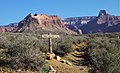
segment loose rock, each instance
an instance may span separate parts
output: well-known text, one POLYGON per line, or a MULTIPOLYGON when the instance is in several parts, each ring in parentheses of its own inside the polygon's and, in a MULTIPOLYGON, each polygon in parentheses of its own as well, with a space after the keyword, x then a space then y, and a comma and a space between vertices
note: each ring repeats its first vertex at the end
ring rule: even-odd
POLYGON ((54 53, 50 54, 47 54, 47 59, 51 60, 52 59, 56 56, 55 55, 54 53))
POLYGON ((50 69, 49 67, 49 72, 47 73, 56 73, 56 70, 50 65, 49 64, 50 69))
POLYGON ((61 57, 60 56, 56 56, 56 58, 59 62, 61 59, 61 57))
POLYGON ((61 60, 62 63, 66 63, 66 60, 61 60))
POLYGON ((68 61, 66 61, 66 64, 71 65, 73 64, 68 61))

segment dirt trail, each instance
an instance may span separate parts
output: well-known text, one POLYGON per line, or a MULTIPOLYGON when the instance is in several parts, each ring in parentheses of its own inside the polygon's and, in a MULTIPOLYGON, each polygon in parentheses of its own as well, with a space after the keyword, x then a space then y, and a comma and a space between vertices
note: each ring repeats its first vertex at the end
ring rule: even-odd
POLYGON ((80 57, 82 56, 80 55, 85 53, 83 52, 74 51, 74 52, 68 54, 67 56, 61 58, 68 61, 72 63, 72 65, 69 65, 56 60, 57 59, 48 60, 48 65, 52 65, 55 70, 57 70, 57 73, 88 73, 88 67, 86 66, 82 66, 82 64, 77 62, 80 61, 84 60, 84 58, 80 57), (80 67, 80 65, 81 65, 81 66, 80 67))

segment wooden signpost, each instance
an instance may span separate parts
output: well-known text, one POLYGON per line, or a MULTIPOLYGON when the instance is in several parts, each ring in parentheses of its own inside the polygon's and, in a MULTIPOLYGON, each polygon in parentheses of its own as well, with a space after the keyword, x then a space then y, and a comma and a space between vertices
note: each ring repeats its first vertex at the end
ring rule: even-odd
POLYGON ((59 35, 53 35, 50 33, 48 34, 42 34, 42 38, 47 39, 49 39, 49 53, 53 53, 52 50, 52 38, 59 38, 59 35))

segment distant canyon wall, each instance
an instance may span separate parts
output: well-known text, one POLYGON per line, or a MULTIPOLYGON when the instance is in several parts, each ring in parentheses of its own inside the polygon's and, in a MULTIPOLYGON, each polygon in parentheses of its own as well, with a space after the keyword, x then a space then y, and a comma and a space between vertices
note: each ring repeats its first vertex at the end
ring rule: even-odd
POLYGON ((58 16, 53 15, 51 16, 44 14, 36 14, 32 15, 31 13, 29 14, 22 20, 18 23, 14 23, 7 26, 1 26, 0 28, 0 32, 12 32, 16 33, 17 31, 17 33, 28 32, 44 32, 42 33, 47 32, 61 33, 70 34, 86 34, 91 33, 104 32, 102 33, 111 32, 120 32, 120 16, 115 16, 110 14, 105 10, 100 10, 99 14, 97 15, 99 16, 91 16, 75 17, 65 18, 64 20, 60 20, 62 19, 58 16))

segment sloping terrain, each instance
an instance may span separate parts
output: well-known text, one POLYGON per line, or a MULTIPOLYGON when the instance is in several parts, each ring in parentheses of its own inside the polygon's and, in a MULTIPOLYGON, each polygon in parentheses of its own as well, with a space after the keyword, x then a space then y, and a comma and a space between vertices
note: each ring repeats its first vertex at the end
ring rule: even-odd
POLYGON ((1 26, 0 27, 0 32, 10 32, 15 29, 15 26, 16 28, 18 24, 16 23, 10 23, 12 24, 1 26))
MULTIPOLYGON (((73 64, 72 65, 69 65, 65 63, 63 63, 55 59, 52 59, 52 60, 48 60, 48 65, 52 65, 54 69, 57 70, 57 73, 89 73, 89 68, 86 65, 83 65, 83 63, 81 61, 83 61, 84 60, 84 57, 82 57, 84 55, 84 51, 81 51, 81 52, 77 51, 77 49, 76 50, 74 50, 74 52, 69 53, 68 55, 66 55, 66 56, 62 57, 62 59, 68 61, 73 64), (80 61, 78 62, 78 61, 80 61), (81 62, 81 63, 80 63, 81 62), (79 63, 79 64, 78 64, 79 63)), ((74 47, 75 48, 75 47, 74 47)))
POLYGON ((83 32, 84 33, 90 33, 103 32, 111 32, 109 31, 114 32, 112 31, 116 32, 120 31, 119 28, 119 27, 116 29, 115 30, 114 27, 117 26, 119 26, 120 21, 120 17, 118 16, 113 16, 109 14, 104 10, 101 10, 99 13, 98 17, 88 23, 89 24, 84 25, 81 27, 80 28, 83 32), (114 29, 111 29, 108 28, 112 28, 114 29))
POLYGON ((63 21, 66 26, 70 29, 74 31, 75 30, 79 30, 77 29, 81 30, 81 33, 85 34, 89 33, 104 32, 119 32, 120 31, 119 27, 120 29, 119 25, 120 27, 120 16, 115 16, 110 14, 105 11, 107 10, 100 10, 99 15, 97 16, 93 16, 79 17, 73 18, 75 17, 71 18, 67 18, 64 20, 63 21))
POLYGON ((66 18, 63 20, 61 20, 60 17, 53 15, 52 16, 44 14, 36 14, 32 15, 31 13, 29 14, 22 20, 18 23, 17 24, 17 25, 12 24, 11 26, 11 24, 7 26, 1 26, 0 28, 0 32, 15 32, 17 33, 28 32, 32 33, 30 32, 43 33, 49 33, 49 32, 57 34, 62 34, 60 33, 69 34, 85 34, 89 33, 104 32, 102 33, 111 32, 118 32, 120 31, 119 27, 120 29, 120 16, 115 16, 110 14, 105 10, 100 10, 99 14, 97 15, 99 16, 91 16, 75 17, 66 18))
POLYGON ((15 32, 38 32, 43 33, 47 32, 60 33, 70 34, 74 34, 74 32, 70 30, 62 23, 61 19, 57 16, 50 16, 43 14, 37 14, 33 15, 30 13, 29 15, 25 17, 22 21, 19 22, 17 27, 12 31, 15 32))

